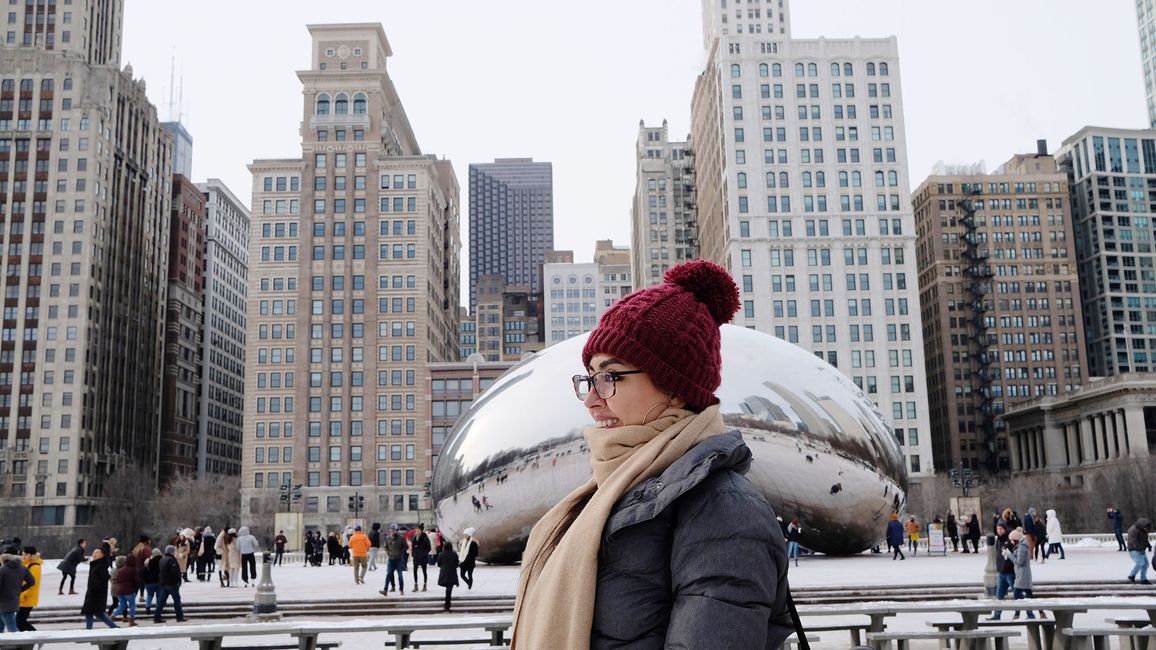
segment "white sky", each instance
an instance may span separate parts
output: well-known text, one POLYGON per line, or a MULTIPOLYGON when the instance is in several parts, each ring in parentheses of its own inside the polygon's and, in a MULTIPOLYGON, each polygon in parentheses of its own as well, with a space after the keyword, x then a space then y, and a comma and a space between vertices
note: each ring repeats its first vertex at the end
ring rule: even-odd
MULTIPOLYGON (((576 262, 592 260, 594 240, 611 238, 619 245, 629 244, 629 215, 634 186, 634 145, 640 118, 655 126, 668 118, 673 138, 688 133, 691 89, 702 64, 700 0, 325 0, 200 0, 192 4, 170 0, 125 0, 123 61, 145 80, 162 119, 167 119, 172 59, 183 82, 183 120, 194 138, 193 180, 220 177, 246 203, 252 190, 246 164, 257 158, 299 157, 302 95, 295 72, 310 66, 308 23, 381 22, 394 52, 388 66, 423 152, 452 159, 462 191, 463 269, 467 269, 468 164, 500 157, 528 157, 554 163, 556 248, 574 250, 576 262)), ((795 38, 898 35, 912 188, 924 179, 937 159, 956 164, 985 161, 990 171, 1017 152, 1034 152, 1036 138, 1047 138, 1051 150, 1084 125, 1138 128, 1147 125, 1135 11, 1132 0, 969 0, 960 3, 919 0, 795 0, 790 4, 795 38)))

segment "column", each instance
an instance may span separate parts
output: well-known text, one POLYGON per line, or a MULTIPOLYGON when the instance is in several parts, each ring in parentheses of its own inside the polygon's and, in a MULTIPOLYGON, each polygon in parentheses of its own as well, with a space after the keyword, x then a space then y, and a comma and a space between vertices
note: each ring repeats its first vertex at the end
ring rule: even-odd
POLYGON ((1025 470, 1022 460, 1022 455, 1020 447, 1021 436, 1018 432, 1014 432, 1009 430, 1008 437, 1010 457, 1011 466, 1016 472, 1025 470))
POLYGON ((1092 449, 1092 422, 1090 417, 1081 417, 1079 420, 1079 434, 1077 442, 1077 456, 1080 466, 1091 463, 1089 455, 1092 449))
POLYGON ((1130 457, 1143 458, 1149 457, 1145 418, 1142 404, 1127 404, 1124 409, 1126 432, 1129 448, 1130 457))

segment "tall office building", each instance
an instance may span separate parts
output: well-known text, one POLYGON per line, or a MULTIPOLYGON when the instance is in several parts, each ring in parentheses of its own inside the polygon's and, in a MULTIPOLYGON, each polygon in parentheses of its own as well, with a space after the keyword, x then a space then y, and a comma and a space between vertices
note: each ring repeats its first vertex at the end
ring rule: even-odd
POLYGON ((661 127, 648 127, 640 121, 636 152, 636 187, 632 208, 631 273, 638 288, 661 284, 664 272, 671 266, 698 257, 694 177, 694 159, 689 142, 670 141, 665 119, 661 127))
POLYGON ((200 358, 200 413, 198 418, 196 475, 202 478, 218 475, 237 476, 241 470, 246 349, 247 285, 251 213, 221 180, 210 179, 196 186, 204 195, 207 228, 204 258, 203 324, 200 358))
POLYGON ((476 286, 477 310, 475 315, 477 351, 488 361, 517 361, 527 353, 538 351, 544 347, 540 340, 538 311, 539 303, 526 286, 509 286, 501 275, 486 275, 479 278, 476 286))
POLYGON ((1153 0, 1137 0, 1135 4, 1137 9, 1141 55, 1146 97, 1147 111, 1151 128, 1156 128, 1156 13, 1153 0))
POLYGON ((195 475, 197 470, 202 361, 201 356, 203 322, 205 227, 205 197, 195 185, 182 175, 174 174, 173 180, 168 273, 167 310, 165 328, 164 378, 161 421, 160 462, 160 479, 162 483, 181 475, 195 475))
POLYGON ((1006 474, 1014 469, 1002 414, 1009 408, 1035 397, 1065 395, 1082 384, 1084 331, 1078 294, 1079 286, 1067 180, 1041 140, 1036 154, 1016 155, 991 175, 979 169, 937 168, 914 192, 918 268, 934 459, 939 470, 962 466, 987 473, 1006 474))
POLYGON ((297 73, 304 86, 301 158, 253 161, 253 238, 250 244, 249 293, 253 309, 247 316, 242 514, 275 510, 279 485, 303 483, 306 525, 315 528, 345 524, 347 496, 364 496, 367 511, 418 511, 429 442, 426 411, 422 404, 428 363, 456 360, 458 352, 459 256, 458 186, 451 162, 422 154, 387 68, 391 48, 379 24, 311 25, 311 68, 297 73))
POLYGON ((103 495, 102 478, 124 465, 140 465, 155 475, 159 437, 171 189, 171 143, 147 98, 143 81, 133 80, 130 68, 119 69, 121 0, 81 3, 22 3, 9 5, 8 31, 0 46, 0 208, 5 252, 3 337, 0 341, 0 496, 33 526, 61 526, 36 530, 35 538, 74 534, 71 527, 90 525, 103 495))
POLYGON ((540 295, 540 273, 546 252, 554 248, 552 163, 536 162, 529 158, 496 159, 493 163, 475 163, 469 165, 469 254, 470 273, 469 302, 471 313, 475 313, 477 305, 476 291, 480 276, 501 275, 508 286, 526 286, 534 296, 540 295))
POLYGON ((914 223, 908 187, 903 110, 896 39, 791 39, 787 2, 738 4, 721 0, 703 0, 704 36, 709 56, 706 68, 697 81, 691 105, 700 255, 731 270, 741 290, 742 308, 733 323, 770 333, 814 352, 849 375, 878 405, 903 441, 909 468, 915 475, 932 469, 922 335, 919 325, 914 223))
POLYGON ((1058 159, 1069 180, 1089 376, 1095 377, 1156 371, 1156 255, 1153 250, 1153 229, 1156 213, 1156 135, 1153 131, 1085 127, 1064 141, 1058 159))

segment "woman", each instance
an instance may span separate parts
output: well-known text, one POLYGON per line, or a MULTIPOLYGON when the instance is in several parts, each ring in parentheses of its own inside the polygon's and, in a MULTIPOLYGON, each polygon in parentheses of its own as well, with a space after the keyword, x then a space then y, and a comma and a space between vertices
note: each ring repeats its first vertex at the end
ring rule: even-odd
POLYGON ((69 580, 69 595, 77 595, 75 588, 76 570, 79 564, 86 562, 85 555, 86 540, 82 537, 73 548, 67 553, 65 557, 57 566, 58 570, 62 572, 62 577, 58 591, 58 595, 64 595, 63 589, 66 580, 69 580))
POLYGON ((241 563, 241 557, 237 547, 236 536, 237 532, 235 528, 229 528, 226 533, 219 536, 216 543, 216 552, 221 558, 219 576, 221 587, 233 587, 232 580, 236 575, 241 563))
POLYGON ((84 616, 86 629, 92 629, 95 618, 101 620, 110 628, 119 627, 109 618, 106 608, 110 577, 110 558, 106 556, 103 548, 98 548, 93 551, 89 565, 89 572, 86 591, 81 612, 84 616))
POLYGON ((187 576, 184 576, 188 567, 188 561, 191 551, 191 541, 195 536, 195 532, 190 528, 185 528, 177 532, 170 542, 176 549, 175 555, 182 573, 184 581, 188 581, 187 576))
POLYGON ((512 647, 523 649, 581 647, 777 648, 793 629, 788 607, 786 547, 776 515, 745 476, 752 458, 739 433, 724 426, 714 393, 721 381, 720 327, 738 311, 738 290, 726 270, 701 259, 668 270, 663 284, 637 291, 611 306, 587 340, 581 358, 587 374, 574 376, 573 387, 595 424, 584 431, 594 476, 551 509, 533 528, 524 554, 514 616, 512 647))
POLYGON ((472 589, 473 580, 473 573, 476 566, 476 560, 479 550, 479 546, 478 542, 474 536, 475 530, 472 526, 463 531, 464 537, 459 544, 458 554, 460 559, 459 567, 462 580, 466 583, 468 589, 472 589))
POLYGON ((903 526, 900 522, 898 513, 891 513, 886 529, 886 536, 889 549, 893 552, 893 560, 899 559, 906 560, 902 550, 904 534, 904 530, 903 526))
POLYGON ((979 540, 980 540, 982 534, 980 521, 977 514, 974 513, 969 516, 971 524, 969 527, 968 540, 972 543, 973 553, 978 553, 979 540))
POLYGON ((27 631, 36 631, 35 627, 29 623, 29 619, 31 612, 38 604, 41 581, 42 558, 35 547, 26 545, 23 549, 22 562, 31 575, 35 582, 31 587, 21 592, 16 621, 18 630, 22 632, 27 631))
POLYGON ((151 616, 154 602, 159 603, 160 579, 160 563, 164 553, 158 548, 152 548, 149 557, 145 562, 141 571, 140 578, 146 597, 145 601, 146 615, 151 616))
POLYGON ((115 595, 118 604, 112 616, 121 616, 120 621, 131 627, 136 626, 136 594, 141 585, 141 570, 139 558, 134 552, 126 558, 123 566, 118 569, 115 580, 115 595))
MULTIPOLYGON (((1014 599, 1033 598, 1033 583, 1031 565, 1031 552, 1029 543, 1025 537, 1022 528, 1017 528, 1009 533, 1009 539, 1015 550, 1004 549, 1002 553, 1005 558, 1011 559, 1014 565, 1014 580, 1013 587, 1014 599)), ((1029 610, 1027 614, 1027 619, 1035 619, 1033 612, 1029 610)), ((1046 612, 1040 610, 1040 618, 1047 618, 1046 612)), ((1019 619, 1018 610, 1012 619, 1019 619)))
POLYGON ((451 611, 451 598, 453 588, 459 585, 457 573, 459 563, 458 556, 451 543, 446 540, 438 547, 437 564, 439 571, 437 585, 445 587, 445 600, 443 609, 447 612, 451 611))
POLYGON ((908 548, 914 555, 917 554, 919 537, 920 527, 916 520, 914 515, 911 515, 905 525, 905 530, 908 541, 908 548))
POLYGON ((1063 546, 1062 530, 1060 521, 1058 518, 1054 509, 1048 509, 1046 512, 1046 538, 1048 541, 1047 551, 1044 555, 1045 559, 1058 550, 1061 555, 1061 560, 1066 559, 1066 555, 1063 546))
POLYGON ((787 528, 787 556, 788 560, 794 558, 796 567, 798 566, 799 548, 799 540, 801 536, 801 521, 796 517, 791 520, 787 528))

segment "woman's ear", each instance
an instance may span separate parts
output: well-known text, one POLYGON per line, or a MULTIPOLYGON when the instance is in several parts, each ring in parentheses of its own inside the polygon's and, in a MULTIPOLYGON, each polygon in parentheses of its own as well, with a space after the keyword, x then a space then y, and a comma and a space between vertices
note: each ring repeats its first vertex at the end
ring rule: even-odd
POLYGON ((686 404, 685 400, 675 396, 671 396, 669 400, 670 406, 681 409, 685 408, 686 404))

